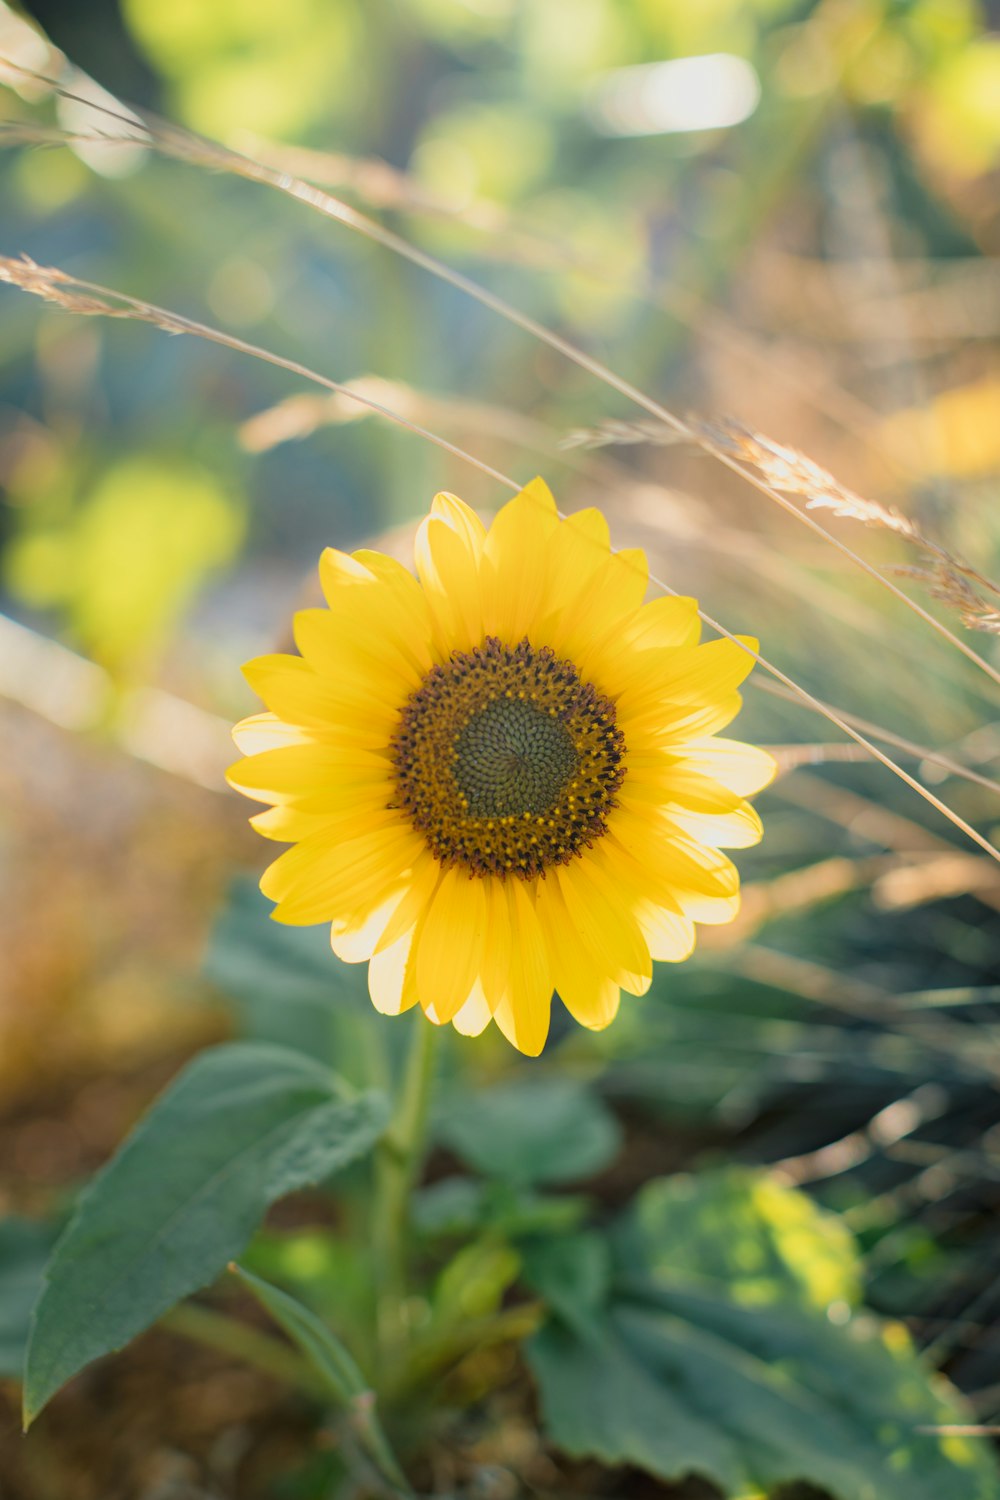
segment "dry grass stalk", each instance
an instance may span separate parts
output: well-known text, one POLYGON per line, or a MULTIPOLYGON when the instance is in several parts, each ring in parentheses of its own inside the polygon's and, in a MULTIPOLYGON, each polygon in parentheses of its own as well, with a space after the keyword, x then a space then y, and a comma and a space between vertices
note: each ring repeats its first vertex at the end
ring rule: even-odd
MULTIPOLYGON (((873 738, 905 752, 922 762, 927 762, 952 775, 979 785, 1000 797, 1000 782, 981 774, 970 767, 939 751, 899 735, 848 711, 825 704, 824 706, 840 716, 854 728, 873 738)), ((749 686, 789 702, 799 702, 799 695, 765 678, 750 678, 749 686)))
MULTIPOLYGON (((926 585, 931 595, 955 610, 967 628, 1000 635, 1000 599, 1000 586, 928 535, 897 508, 863 498, 840 483, 828 471, 791 446, 778 443, 729 418, 708 423, 689 417, 686 422, 699 446, 709 445, 740 463, 751 465, 775 490, 804 497, 807 510, 829 510, 837 519, 851 519, 902 537, 924 555, 924 566, 900 565, 888 569, 898 576, 912 577, 926 585)), ((594 449, 610 445, 674 445, 682 440, 675 429, 658 422, 610 420, 593 428, 573 430, 564 440, 561 447, 594 449)))
POLYGON ((675 432, 679 440, 693 442, 767 496, 872 577, 1000 686, 1000 672, 963 642, 942 623, 876 569, 802 511, 754 468, 712 440, 706 427, 684 421, 600 361, 471 278, 459 272, 341 200, 303 180, 145 113, 138 125, 136 112, 109 108, 26 69, 18 69, 21 74, 49 85, 59 96, 92 109, 109 122, 109 133, 118 141, 132 137, 134 144, 144 145, 174 159, 256 181, 310 207, 444 281, 558 353, 628 399, 675 432))
POLYGON ((785 492, 805 497, 808 510, 830 510, 836 518, 857 520, 866 525, 891 532, 904 538, 925 557, 925 566, 898 566, 890 570, 898 575, 912 577, 926 584, 933 596, 956 610, 967 628, 1000 634, 1000 605, 982 597, 980 590, 1000 602, 1000 586, 922 531, 913 520, 894 507, 860 497, 795 448, 777 443, 732 420, 709 426, 709 434, 742 461, 752 464, 771 484, 785 492))
POLYGON ((74 277, 58 268, 40 266, 27 257, 14 258, 0 255, 0 281, 17 287, 75 314, 144 322, 168 333, 194 335, 241 353, 245 353, 316 383, 345 399, 358 404, 432 443, 498 481, 516 489, 518 485, 471 454, 350 385, 334 381, 303 365, 207 325, 118 291, 74 277))
POLYGON ((635 446, 640 445, 673 446, 690 441, 687 437, 657 420, 628 421, 617 419, 610 419, 592 428, 575 429, 566 435, 560 444, 561 449, 570 450, 580 448, 591 450, 613 445, 618 446, 635 446))
MULTIPOLYGON (((883 1029, 900 1035, 919 1046, 947 1058, 961 1060, 971 1075, 988 1078, 993 1083, 1000 1082, 1000 1065, 965 1024, 932 1014, 911 1014, 897 996, 871 982, 826 968, 821 964, 750 941, 734 946, 705 948, 705 963, 717 968, 734 970, 744 977, 869 1022, 876 1021, 883 1029)), ((834 894, 839 870, 826 868, 840 862, 826 861, 816 868, 820 880, 834 894)))
MULTIPOLYGON (((323 187, 340 189, 356 196, 369 207, 457 223, 486 239, 479 253, 498 263, 583 276, 601 286, 619 286, 620 280, 599 263, 581 254, 574 246, 518 223, 507 209, 485 198, 459 205, 428 190, 410 175, 376 158, 363 158, 300 147, 281 146, 251 138, 247 149, 266 166, 323 187)), ((695 292, 673 286, 668 293, 630 288, 632 295, 694 331, 704 340, 767 374, 853 436, 860 438, 892 473, 909 473, 907 464, 871 431, 877 414, 826 374, 819 389, 816 370, 807 371, 792 355, 762 347, 695 292)), ((0 145, 157 145, 136 120, 130 121, 136 136, 97 131, 77 131, 22 122, 0 122, 0 145)), ((653 434, 660 424, 650 423, 647 441, 663 441, 653 434)))

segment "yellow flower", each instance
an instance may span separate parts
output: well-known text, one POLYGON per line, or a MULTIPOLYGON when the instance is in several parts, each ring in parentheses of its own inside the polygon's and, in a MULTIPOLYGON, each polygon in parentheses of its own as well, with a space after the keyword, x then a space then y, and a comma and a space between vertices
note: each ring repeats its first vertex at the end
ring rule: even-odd
POLYGON ((246 676, 269 710, 238 725, 234 736, 247 757, 228 772, 232 786, 271 807, 250 820, 265 837, 295 844, 267 869, 260 884, 279 921, 295 924, 331 922, 333 950, 346 962, 369 962, 369 991, 378 1010, 393 1015, 419 1003, 431 1021, 478 1035, 492 1018, 520 1051, 536 1056, 545 1044, 554 989, 580 1024, 600 1030, 616 1016, 621 989, 640 995, 650 986, 652 960, 683 960, 695 946, 695 923, 727 923, 739 909, 739 874, 719 848, 748 846, 760 838, 760 820, 743 798, 771 780, 774 761, 762 750, 714 736, 736 715, 753 656, 727 639, 700 645, 696 601, 661 596, 643 604, 649 574, 643 552, 610 550, 607 523, 593 508, 560 521, 548 487, 536 479, 499 512, 488 532, 462 500, 438 494, 417 535, 415 579, 400 563, 373 551, 323 553, 319 572, 328 608, 305 609, 294 617, 298 656, 268 654, 247 665, 246 676))

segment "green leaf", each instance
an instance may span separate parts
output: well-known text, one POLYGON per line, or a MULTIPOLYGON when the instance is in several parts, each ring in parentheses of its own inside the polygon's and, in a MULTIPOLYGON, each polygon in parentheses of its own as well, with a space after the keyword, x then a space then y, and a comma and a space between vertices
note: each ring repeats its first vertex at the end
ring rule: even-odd
POLYGON ((366 1390, 367 1383, 359 1367, 349 1352, 326 1325, 308 1308, 291 1295, 234 1263, 231 1270, 253 1294, 300 1349, 335 1398, 345 1403, 366 1390))
POLYGON ((44 1270, 58 1232, 51 1226, 17 1218, 0 1220, 0 1377, 21 1378, 29 1332, 31 1312, 41 1289, 44 1270))
POLYGON ((600 1322, 611 1291, 611 1258, 609 1245, 604 1236, 594 1230, 560 1240, 536 1245, 524 1257, 525 1280, 540 1293, 560 1319, 586 1337, 600 1322))
POLYGON ((484 1174, 523 1184, 577 1180, 594 1175, 615 1159, 622 1137, 617 1121, 593 1092, 573 1080, 551 1076, 519 1080, 469 1095, 450 1105, 437 1119, 437 1138, 470 1165, 484 1174))
POLYGON ((324 1320, 336 1326, 363 1364, 371 1361, 374 1326, 374 1296, 370 1247, 363 1239, 345 1236, 342 1229, 300 1226, 290 1230, 265 1227, 257 1232, 239 1259, 241 1268, 280 1286, 305 1303, 324 1320))
POLYGON ((281 1195, 321 1180, 370 1150, 384 1129, 388 1105, 380 1094, 349 1096, 343 1085, 318 1064, 292 1051, 257 1043, 238 1043, 201 1054, 164 1093, 85 1194, 55 1251, 34 1320, 26 1368, 25 1419, 29 1424, 59 1387, 92 1359, 121 1347, 180 1299, 211 1282, 244 1247, 267 1207, 281 1195))
POLYGON ((353 1357, 337 1337, 313 1312, 287 1293, 234 1264, 232 1270, 271 1314, 307 1358, 335 1397, 347 1407, 355 1431, 362 1445, 380 1473, 389 1481, 393 1492, 410 1500, 413 1494, 382 1429, 375 1406, 375 1397, 353 1357))
POLYGON ((544 1422, 554 1442, 573 1457, 595 1457, 608 1464, 632 1463, 669 1482, 694 1474, 717 1485, 728 1495, 767 1492, 800 1480, 821 1487, 840 1500, 998 1500, 1000 1477, 986 1443, 925 1429, 968 1421, 954 1392, 920 1363, 903 1328, 857 1315, 840 1326, 813 1308, 791 1302, 778 1278, 770 1302, 743 1306, 725 1285, 723 1258, 715 1257, 716 1276, 697 1288, 685 1261, 683 1221, 678 1253, 681 1272, 670 1286, 668 1219, 651 1268, 640 1275, 633 1260, 612 1264, 610 1277, 603 1277, 596 1234, 540 1248, 526 1264, 526 1275, 547 1300, 553 1315, 525 1349, 539 1387, 544 1422))
POLYGON ((517 1279, 521 1266, 521 1258, 509 1245, 487 1239, 464 1245, 444 1267, 437 1278, 431 1300, 432 1318, 451 1325, 489 1316, 498 1310, 505 1294, 517 1279))
POLYGON ((792 1298, 825 1311, 833 1303, 855 1305, 859 1299, 860 1263, 853 1236, 839 1217, 818 1207, 810 1198, 764 1172, 735 1166, 652 1180, 638 1193, 618 1237, 620 1255, 645 1267, 656 1281, 675 1286, 684 1278, 699 1284, 722 1283, 736 1302, 759 1305, 792 1298))
POLYGON ((504 1182, 452 1176, 440 1180, 418 1191, 413 1197, 411 1219, 417 1233, 430 1240, 473 1236, 485 1230, 514 1240, 527 1236, 562 1235, 578 1228, 587 1211, 588 1201, 583 1195, 545 1195, 504 1182))

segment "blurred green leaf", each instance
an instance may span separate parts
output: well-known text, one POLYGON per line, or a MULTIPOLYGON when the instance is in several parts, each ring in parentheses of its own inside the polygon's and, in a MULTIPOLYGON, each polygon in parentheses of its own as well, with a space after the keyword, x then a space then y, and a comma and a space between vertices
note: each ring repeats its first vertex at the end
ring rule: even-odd
POLYGON ((260 1044, 237 1043, 201 1054, 164 1093, 88 1189, 55 1250, 35 1315, 26 1368, 25 1416, 31 1422, 52 1395, 90 1360, 122 1346, 183 1297, 209 1283, 244 1246, 269 1204, 291 1191, 319 1181, 372 1149, 387 1122, 387 1103, 379 1094, 350 1095, 328 1070, 294 1052, 260 1044))
POLYGON ((307 1358, 335 1398, 348 1407, 353 1425, 362 1444, 380 1471, 392 1484, 392 1493, 411 1497, 412 1492, 388 1444, 376 1414, 374 1393, 351 1355, 333 1331, 321 1322, 309 1309, 285 1292, 238 1266, 233 1271, 279 1324, 307 1358))
POLYGON ((947 1433, 920 1430, 968 1421, 953 1393, 919 1362, 902 1327, 859 1316, 837 1325, 814 1310, 789 1303, 786 1288, 776 1279, 769 1304, 741 1306, 725 1284, 725 1254, 712 1256, 718 1280, 713 1290, 693 1290, 690 1273, 691 1227, 681 1224, 679 1277, 670 1285, 671 1228, 665 1216, 660 1243, 648 1243, 654 1266, 611 1265, 607 1281, 596 1234, 540 1248, 527 1263, 527 1276, 553 1309, 549 1321, 527 1346, 528 1361, 539 1384, 544 1421, 554 1442, 573 1457, 595 1457, 608 1464, 633 1463, 668 1481, 695 1474, 719 1485, 727 1495, 766 1491, 803 1479, 842 1500, 997 1500, 1000 1477, 986 1444, 947 1433))
POLYGON ((507 106, 470 103, 436 115, 416 149, 413 162, 420 181, 432 191, 454 200, 473 195, 504 203, 523 197, 546 173, 553 150, 551 132, 544 119, 525 109, 523 103, 507 106))
POLYGON ((159 642, 207 573, 232 559, 243 536, 244 521, 240 510, 209 473, 178 460, 149 456, 124 460, 108 469, 85 499, 59 528, 34 524, 13 540, 7 560, 7 575, 12 590, 31 605, 63 609, 73 631, 90 652, 111 666, 125 665, 159 642))
POLYGON ((519 1080, 464 1096, 441 1111, 436 1124, 437 1138, 469 1164, 485 1174, 523 1184, 579 1180, 599 1172, 613 1160, 621 1145, 621 1131, 615 1118, 593 1092, 573 1080, 554 1076, 519 1080))
POLYGON ((517 1279, 521 1265, 520 1257, 510 1246, 487 1239, 463 1246, 444 1267, 436 1282, 432 1303, 434 1318, 447 1322, 456 1322, 488 1316, 498 1309, 505 1293, 517 1279))
POLYGON ((975 176, 995 168, 1000 157, 1000 38, 994 35, 974 39, 953 54, 935 71, 919 101, 915 124, 922 143, 935 163, 963 176, 975 176))
POLYGON ((23 1219, 11 1217, 0 1221, 0 1377, 21 1378, 30 1325, 31 1312, 42 1286, 45 1267, 58 1233, 52 1226, 23 1219))
POLYGON ((643 1186, 622 1224, 618 1241, 621 1256, 643 1266, 659 1285, 722 1283, 733 1300, 746 1305, 764 1305, 791 1298, 824 1311, 834 1302, 853 1306, 859 1299, 859 1255, 852 1235, 839 1217, 820 1208, 803 1193, 784 1185, 766 1173, 736 1166, 657 1179, 643 1186))
POLYGON ((548 1196, 517 1188, 506 1182, 476 1180, 464 1177, 448 1177, 432 1184, 415 1194, 412 1209, 413 1223, 418 1232, 428 1239, 473 1235, 486 1229, 513 1239, 525 1236, 562 1234, 577 1228, 587 1209, 587 1199, 579 1195, 548 1196))
POLYGON ((233 1265, 233 1272, 267 1310, 300 1349, 336 1399, 346 1402, 366 1389, 367 1382, 353 1358, 331 1331, 310 1309, 286 1292, 238 1265, 233 1265))
POLYGON ((291 1292, 322 1318, 333 1325, 364 1366, 369 1364, 372 1354, 374 1318, 374 1294, 370 1248, 346 1231, 351 1206, 340 1196, 337 1230, 299 1227, 291 1231, 265 1227, 257 1232, 240 1259, 243 1267, 291 1292))
POLYGON ((318 122, 343 113, 359 104, 360 77, 352 64, 362 42, 357 5, 348 0, 331 5, 322 0, 283 0, 282 5, 248 4, 243 0, 215 0, 208 6, 197 0, 177 0, 166 6, 155 0, 126 0, 123 8, 128 25, 150 59, 172 80, 176 109, 198 130, 225 137, 235 126, 279 138, 294 137, 318 122))

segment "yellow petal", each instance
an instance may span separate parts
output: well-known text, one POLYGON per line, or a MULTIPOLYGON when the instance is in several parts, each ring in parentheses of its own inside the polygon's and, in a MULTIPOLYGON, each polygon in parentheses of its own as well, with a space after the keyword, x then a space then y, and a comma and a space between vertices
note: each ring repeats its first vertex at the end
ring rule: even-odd
POLYGON ((398 654, 389 650, 376 633, 377 627, 367 626, 356 618, 351 620, 340 619, 326 609, 308 609, 296 612, 293 624, 296 644, 306 662, 322 680, 327 695, 334 705, 333 718, 341 719, 354 708, 359 708, 380 724, 392 727, 410 693, 419 685, 420 674, 398 654))
POLYGON ((391 945, 373 956, 369 964, 368 975, 369 994, 376 1009, 385 1015, 397 1015, 411 1008, 417 1001, 415 966, 412 955, 415 932, 412 930, 404 934, 391 945))
POLYGON ((431 622, 423 592, 417 582, 398 561, 375 552, 360 551, 352 557, 328 547, 320 558, 320 579, 330 612, 345 635, 361 646, 366 644, 410 663, 420 675, 431 665, 431 622))
POLYGON ((696 599, 689 597, 660 595, 642 606, 633 617, 623 634, 629 646, 639 650, 692 647, 698 644, 701 623, 696 599))
POLYGON ((480 561, 481 541, 467 524, 452 525, 446 511, 432 514, 423 521, 418 531, 415 544, 415 562, 436 627, 435 638, 439 655, 445 659, 455 649, 466 651, 481 643, 483 636, 482 593, 480 582, 480 561))
POLYGON ((733 691, 704 702, 684 705, 636 703, 636 712, 632 713, 620 701, 617 707, 617 721, 625 736, 629 757, 634 751, 640 754, 656 749, 681 747, 694 738, 710 735, 729 724, 740 712, 742 701, 739 692, 733 691))
POLYGON ((634 688, 619 698, 619 709, 623 724, 627 720, 640 727, 650 718, 662 719, 666 710, 671 715, 676 708, 717 702, 737 689, 753 668, 758 644, 754 637, 740 636, 733 641, 722 639, 688 649, 665 653, 658 664, 653 652, 649 680, 640 688, 634 688))
POLYGON ((252 689, 268 708, 282 719, 294 724, 309 725, 336 722, 342 716, 342 704, 328 683, 301 657, 275 653, 256 658, 242 666, 243 675, 252 689))
MULTIPOLYGON (((682 807, 691 811, 720 814, 730 812, 742 806, 742 798, 712 778, 675 763, 667 766, 656 779, 661 804, 682 807)), ((625 796, 639 786, 648 791, 654 778, 638 777, 631 778, 632 783, 625 796)))
POLYGON ((549 543, 558 530, 559 522, 552 494, 541 479, 534 479, 499 511, 491 526, 484 545, 482 566, 483 622, 486 633, 496 635, 508 644, 516 645, 524 636, 533 636, 533 629, 544 609, 549 543))
POLYGON ((397 821, 342 844, 318 851, 308 839, 285 852, 265 873, 260 883, 263 893, 279 902, 271 916, 276 920, 295 925, 307 925, 321 921, 345 921, 369 913, 407 883, 412 867, 422 848, 422 839, 397 821))
POLYGON ((697 842, 715 847, 751 847, 762 837, 762 826, 758 815, 747 802, 712 778, 691 770, 684 765, 665 761, 659 772, 639 771, 628 774, 619 796, 619 805, 648 817, 663 815, 697 842))
POLYGON ((648 585, 648 562, 642 549, 624 549, 610 555, 602 564, 591 580, 589 590, 582 595, 572 615, 568 614, 562 634, 566 651, 583 677, 592 680, 602 692, 614 696, 618 690, 613 678, 614 665, 622 635, 640 608, 648 585))
POLYGON ((232 736, 238 748, 246 755, 253 755, 264 751, 294 744, 311 744, 315 742, 311 735, 301 727, 289 724, 281 720, 274 713, 261 713, 246 718, 233 727, 232 736))
POLYGON ((505 882, 488 876, 483 882, 487 905, 487 939, 484 950, 480 977, 484 995, 491 1008, 495 1009, 508 989, 512 942, 510 909, 505 882))
POLYGON ((694 842, 718 849, 752 847, 761 841, 763 829, 759 814, 746 802, 727 814, 709 815, 678 809, 671 809, 670 815, 673 822, 687 834, 694 842))
POLYGON ((261 835, 278 842, 292 843, 332 828, 336 822, 336 814, 304 812, 288 804, 277 804, 249 818, 250 825, 261 835))
MULTIPOLYGON (((275 749, 267 749, 238 762, 227 770, 226 779, 237 791, 261 801, 298 803, 315 794, 342 784, 365 783, 374 784, 375 777, 386 774, 386 760, 357 750, 323 743, 308 742, 287 744, 275 749)), ((309 810, 322 811, 318 806, 309 810)))
POLYGON ((617 860, 617 851, 624 852, 628 859, 619 865, 622 880, 648 900, 671 909, 679 908, 684 915, 698 922, 716 924, 731 921, 739 909, 739 875, 731 861, 718 851, 696 843, 667 818, 644 818, 618 807, 609 818, 608 856, 617 860))
POLYGON ((477 560, 481 555, 486 536, 486 529, 482 522, 472 509, 457 496, 449 492, 439 492, 433 499, 431 510, 433 514, 441 517, 457 532, 462 536, 470 556, 477 560))
POLYGON ((550 1018, 552 987, 551 969, 541 926, 524 882, 511 878, 505 882, 512 938, 511 957, 507 990, 494 1011, 494 1018, 505 1036, 519 1051, 529 1056, 539 1056, 546 1042, 550 1018))
POLYGON ((572 514, 560 524, 550 541, 549 572, 546 589, 545 614, 538 626, 542 643, 551 645, 560 653, 566 650, 563 631, 571 627, 581 601, 593 595, 592 582, 610 554, 608 523, 602 513, 592 507, 572 514))
POLYGON ((465 652, 483 641, 483 604, 480 586, 480 561, 487 532, 479 517, 459 497, 443 491, 433 498, 430 514, 418 530, 414 550, 418 573, 426 591, 426 602, 435 623, 435 634, 439 657, 446 658, 455 648, 465 652))
POLYGON ((632 891, 609 880, 595 858, 585 855, 557 868, 555 873, 571 920, 581 942, 594 956, 603 972, 634 993, 636 984, 642 989, 648 987, 652 972, 650 956, 637 922, 630 908, 634 897, 632 891))
POLYGON ((749 796, 769 785, 778 770, 773 756, 763 749, 737 741, 713 737, 694 739, 679 750, 680 764, 712 777, 726 787, 742 796, 749 796))
POLYGON ((417 987, 422 1006, 440 1022, 451 1021, 469 997, 478 976, 482 953, 486 938, 486 900, 482 880, 457 867, 444 872, 420 931, 416 956, 417 987))
POLYGON ((386 763, 380 759, 374 766, 346 764, 340 772, 315 788, 309 788, 295 799, 295 806, 304 813, 333 815, 340 817, 354 813, 374 813, 386 810, 394 802, 395 788, 386 763))
MULTIPOLYGON (((332 841, 325 829, 300 841, 273 861, 261 877, 260 886, 264 895, 277 903, 331 871, 341 857, 345 846, 342 841, 332 841)), ((409 832, 401 824, 396 812, 384 811, 372 819, 367 838, 377 840, 387 835, 391 837, 400 832, 409 832)), ((342 913, 331 913, 331 917, 345 915, 355 910, 354 906, 347 906, 342 913)), ((390 894, 387 881, 386 898, 390 894)), ((366 835, 357 836, 364 842, 366 835)))
POLYGON ((620 988, 601 968, 587 949, 581 944, 579 934, 569 915, 557 881, 550 877, 538 884, 538 914, 544 930, 550 954, 554 987, 568 1010, 579 1023, 595 1031, 605 1028, 616 1017, 620 1000, 620 988))
POLYGON ((686 960, 694 950, 696 939, 696 930, 694 922, 680 912, 647 902, 641 902, 636 909, 637 918, 653 959, 657 961, 678 962, 686 960))
POLYGON ((419 582, 404 564, 394 557, 369 549, 359 549, 352 555, 355 562, 363 565, 372 576, 392 594, 395 607, 393 611, 394 618, 409 618, 411 626, 415 623, 423 629, 428 623, 425 599, 419 582))
POLYGON ((469 998, 454 1017, 453 1022, 455 1029, 460 1033, 467 1036, 479 1036, 492 1019, 492 1012, 486 1001, 481 985, 477 982, 469 998))
POLYGON ((411 931, 426 909, 428 893, 432 893, 438 867, 433 860, 417 858, 408 884, 401 890, 397 889, 373 911, 334 921, 331 926, 331 945, 335 953, 342 961, 352 963, 369 961, 374 954, 392 945, 401 936, 411 931), (427 880, 426 864, 432 865, 431 880, 427 880))
POLYGON ((328 546, 321 555, 319 565, 320 582, 325 596, 332 607, 337 603, 343 590, 365 586, 369 587, 374 583, 375 575, 362 560, 328 546))
POLYGON ((443 873, 441 866, 425 848, 416 857, 404 892, 374 950, 376 952, 396 941, 398 937, 423 920, 443 873))

